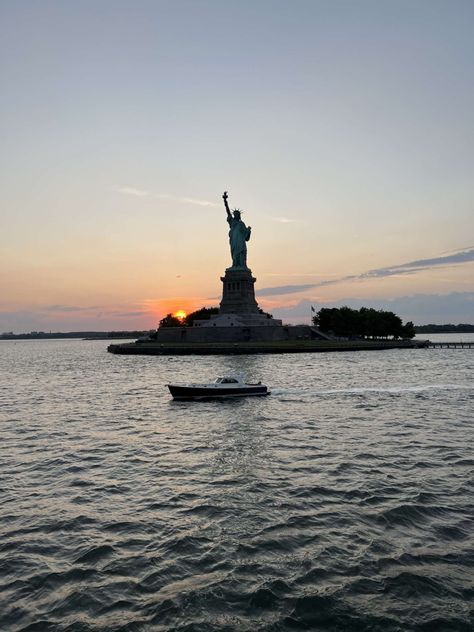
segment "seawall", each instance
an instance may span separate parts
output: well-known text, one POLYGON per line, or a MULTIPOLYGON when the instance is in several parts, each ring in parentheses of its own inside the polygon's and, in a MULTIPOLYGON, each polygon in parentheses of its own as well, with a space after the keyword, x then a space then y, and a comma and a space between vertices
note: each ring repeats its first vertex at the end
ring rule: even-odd
POLYGON ((287 353, 333 352, 424 348, 429 345, 429 341, 421 340, 369 340, 352 341, 304 340, 289 340, 287 341, 260 341, 238 342, 231 343, 227 342, 197 342, 193 343, 185 342, 167 342, 147 341, 112 344, 107 349, 110 353, 130 355, 234 355, 238 354, 287 353))

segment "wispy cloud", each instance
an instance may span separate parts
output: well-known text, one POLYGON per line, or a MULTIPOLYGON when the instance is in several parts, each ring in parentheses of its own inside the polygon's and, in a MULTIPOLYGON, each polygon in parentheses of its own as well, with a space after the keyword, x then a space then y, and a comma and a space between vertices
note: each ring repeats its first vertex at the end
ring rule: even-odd
POLYGON ((121 317, 129 318, 130 317, 138 317, 145 316, 149 314, 150 313, 142 310, 140 311, 120 312, 111 312, 114 316, 121 317))
POLYGON ((348 281, 366 280, 373 278, 381 278, 398 275, 406 275, 434 268, 469 263, 474 261, 474 246, 469 248, 453 252, 453 253, 432 258, 415 260, 410 262, 370 270, 358 275, 350 275, 310 284, 288 285, 264 288, 257 291, 258 296, 266 296, 290 294, 302 292, 313 288, 322 287, 348 281))
POLYGON ((49 305, 42 307, 37 311, 50 314, 68 314, 81 313, 86 314, 92 312, 98 316, 98 311, 100 311, 100 316, 127 317, 134 317, 147 315, 149 312, 142 309, 130 311, 130 306, 118 306, 114 307, 96 306, 77 306, 56 304, 58 305, 49 305))
POLYGON ((265 275, 265 277, 286 277, 284 278, 293 277, 299 277, 297 278, 305 277, 309 277, 313 279, 322 276, 316 272, 296 273, 290 273, 276 272, 278 273, 270 272, 265 272, 259 276, 265 275))
POLYGON ((145 197, 149 195, 149 192, 144 190, 133 187, 121 186, 115 186, 117 187, 113 187, 113 190, 117 192, 125 195, 129 195, 139 197, 145 197))
POLYGON ((281 295, 297 293, 301 292, 317 287, 322 284, 309 283, 311 284, 302 284, 286 285, 264 288, 255 291, 258 296, 264 296, 281 295))
POLYGON ((167 199, 176 202, 194 205, 205 207, 217 207, 221 205, 211 201, 194 198, 189 197, 177 196, 169 194, 157 194, 156 197, 162 199, 167 199))
POLYGON ((212 201, 186 196, 180 196, 164 193, 155 193, 135 187, 125 186, 115 186, 111 189, 118 193, 125 195, 139 197, 151 197, 157 199, 167 200, 183 204, 188 204, 203 207, 218 207, 221 205, 212 201))
POLYGON ((76 306, 62 305, 58 304, 56 305, 51 305, 43 307, 41 311, 52 312, 64 312, 68 313, 71 312, 94 311, 102 308, 95 306, 76 306))
POLYGON ((69 305, 58 305, 41 306, 36 308, 11 311, 0 310, 0 333, 13 331, 17 332, 40 331, 90 331, 94 330, 109 331, 114 329, 153 328, 157 323, 157 317, 146 309, 139 309, 136 305, 110 306, 103 307, 91 306, 84 307, 69 305))
POLYGON ((360 275, 361 279, 365 278, 382 277, 390 276, 398 274, 405 274, 420 270, 424 270, 440 266, 446 266, 454 264, 460 264, 474 261, 474 247, 460 250, 450 254, 427 259, 421 259, 402 264, 372 270, 360 275))
POLYGON ((271 219, 276 222, 285 224, 298 222, 298 220, 290 218, 284 217, 272 217, 271 219))

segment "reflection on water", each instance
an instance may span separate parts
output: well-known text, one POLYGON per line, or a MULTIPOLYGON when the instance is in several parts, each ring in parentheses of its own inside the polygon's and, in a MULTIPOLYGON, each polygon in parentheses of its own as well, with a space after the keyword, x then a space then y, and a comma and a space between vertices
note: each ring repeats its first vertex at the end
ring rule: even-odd
POLYGON ((2 510, 0 517, 0 629, 15 632, 22 630, 116 631, 175 630, 471 630, 473 589, 472 412, 474 395, 472 350, 415 350, 277 356, 187 357, 120 357, 105 353, 107 341, 61 341, 0 342, 0 408, 2 436, 0 459, 2 510), (173 380, 209 380, 228 371, 245 371, 251 380, 263 380, 274 393, 268 397, 221 401, 173 402, 164 384, 173 380))

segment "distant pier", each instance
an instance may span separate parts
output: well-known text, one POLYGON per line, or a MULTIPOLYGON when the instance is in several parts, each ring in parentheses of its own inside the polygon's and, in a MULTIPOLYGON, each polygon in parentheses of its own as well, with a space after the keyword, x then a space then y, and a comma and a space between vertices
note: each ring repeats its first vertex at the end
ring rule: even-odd
POLYGON ((467 348, 469 349, 474 348, 474 342, 453 341, 437 342, 433 342, 429 341, 429 348, 467 348))

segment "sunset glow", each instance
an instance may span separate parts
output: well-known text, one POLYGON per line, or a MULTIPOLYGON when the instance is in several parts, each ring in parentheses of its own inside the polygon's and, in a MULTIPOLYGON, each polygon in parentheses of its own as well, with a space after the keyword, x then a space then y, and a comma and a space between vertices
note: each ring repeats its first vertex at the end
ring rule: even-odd
POLYGON ((186 318, 187 314, 183 309, 176 311, 173 315, 177 318, 182 321, 186 318))
POLYGON ((167 315, 220 305, 223 273, 232 264, 223 191, 228 189, 231 208, 242 207, 245 224, 253 227, 246 261, 256 278, 255 291, 259 307, 288 323, 310 322, 312 307, 351 305, 387 309, 417 323, 472 322, 474 301, 473 184, 474 84, 472 80, 474 3, 432 2, 299 2, 295 12, 286 2, 104 2, 99 12, 87 3, 35 2, 2 2, 0 54, 8 63, 1 79, 0 123, 2 127, 0 243, 0 332, 150 330, 167 315), (227 24, 247 44, 229 49, 227 24))

